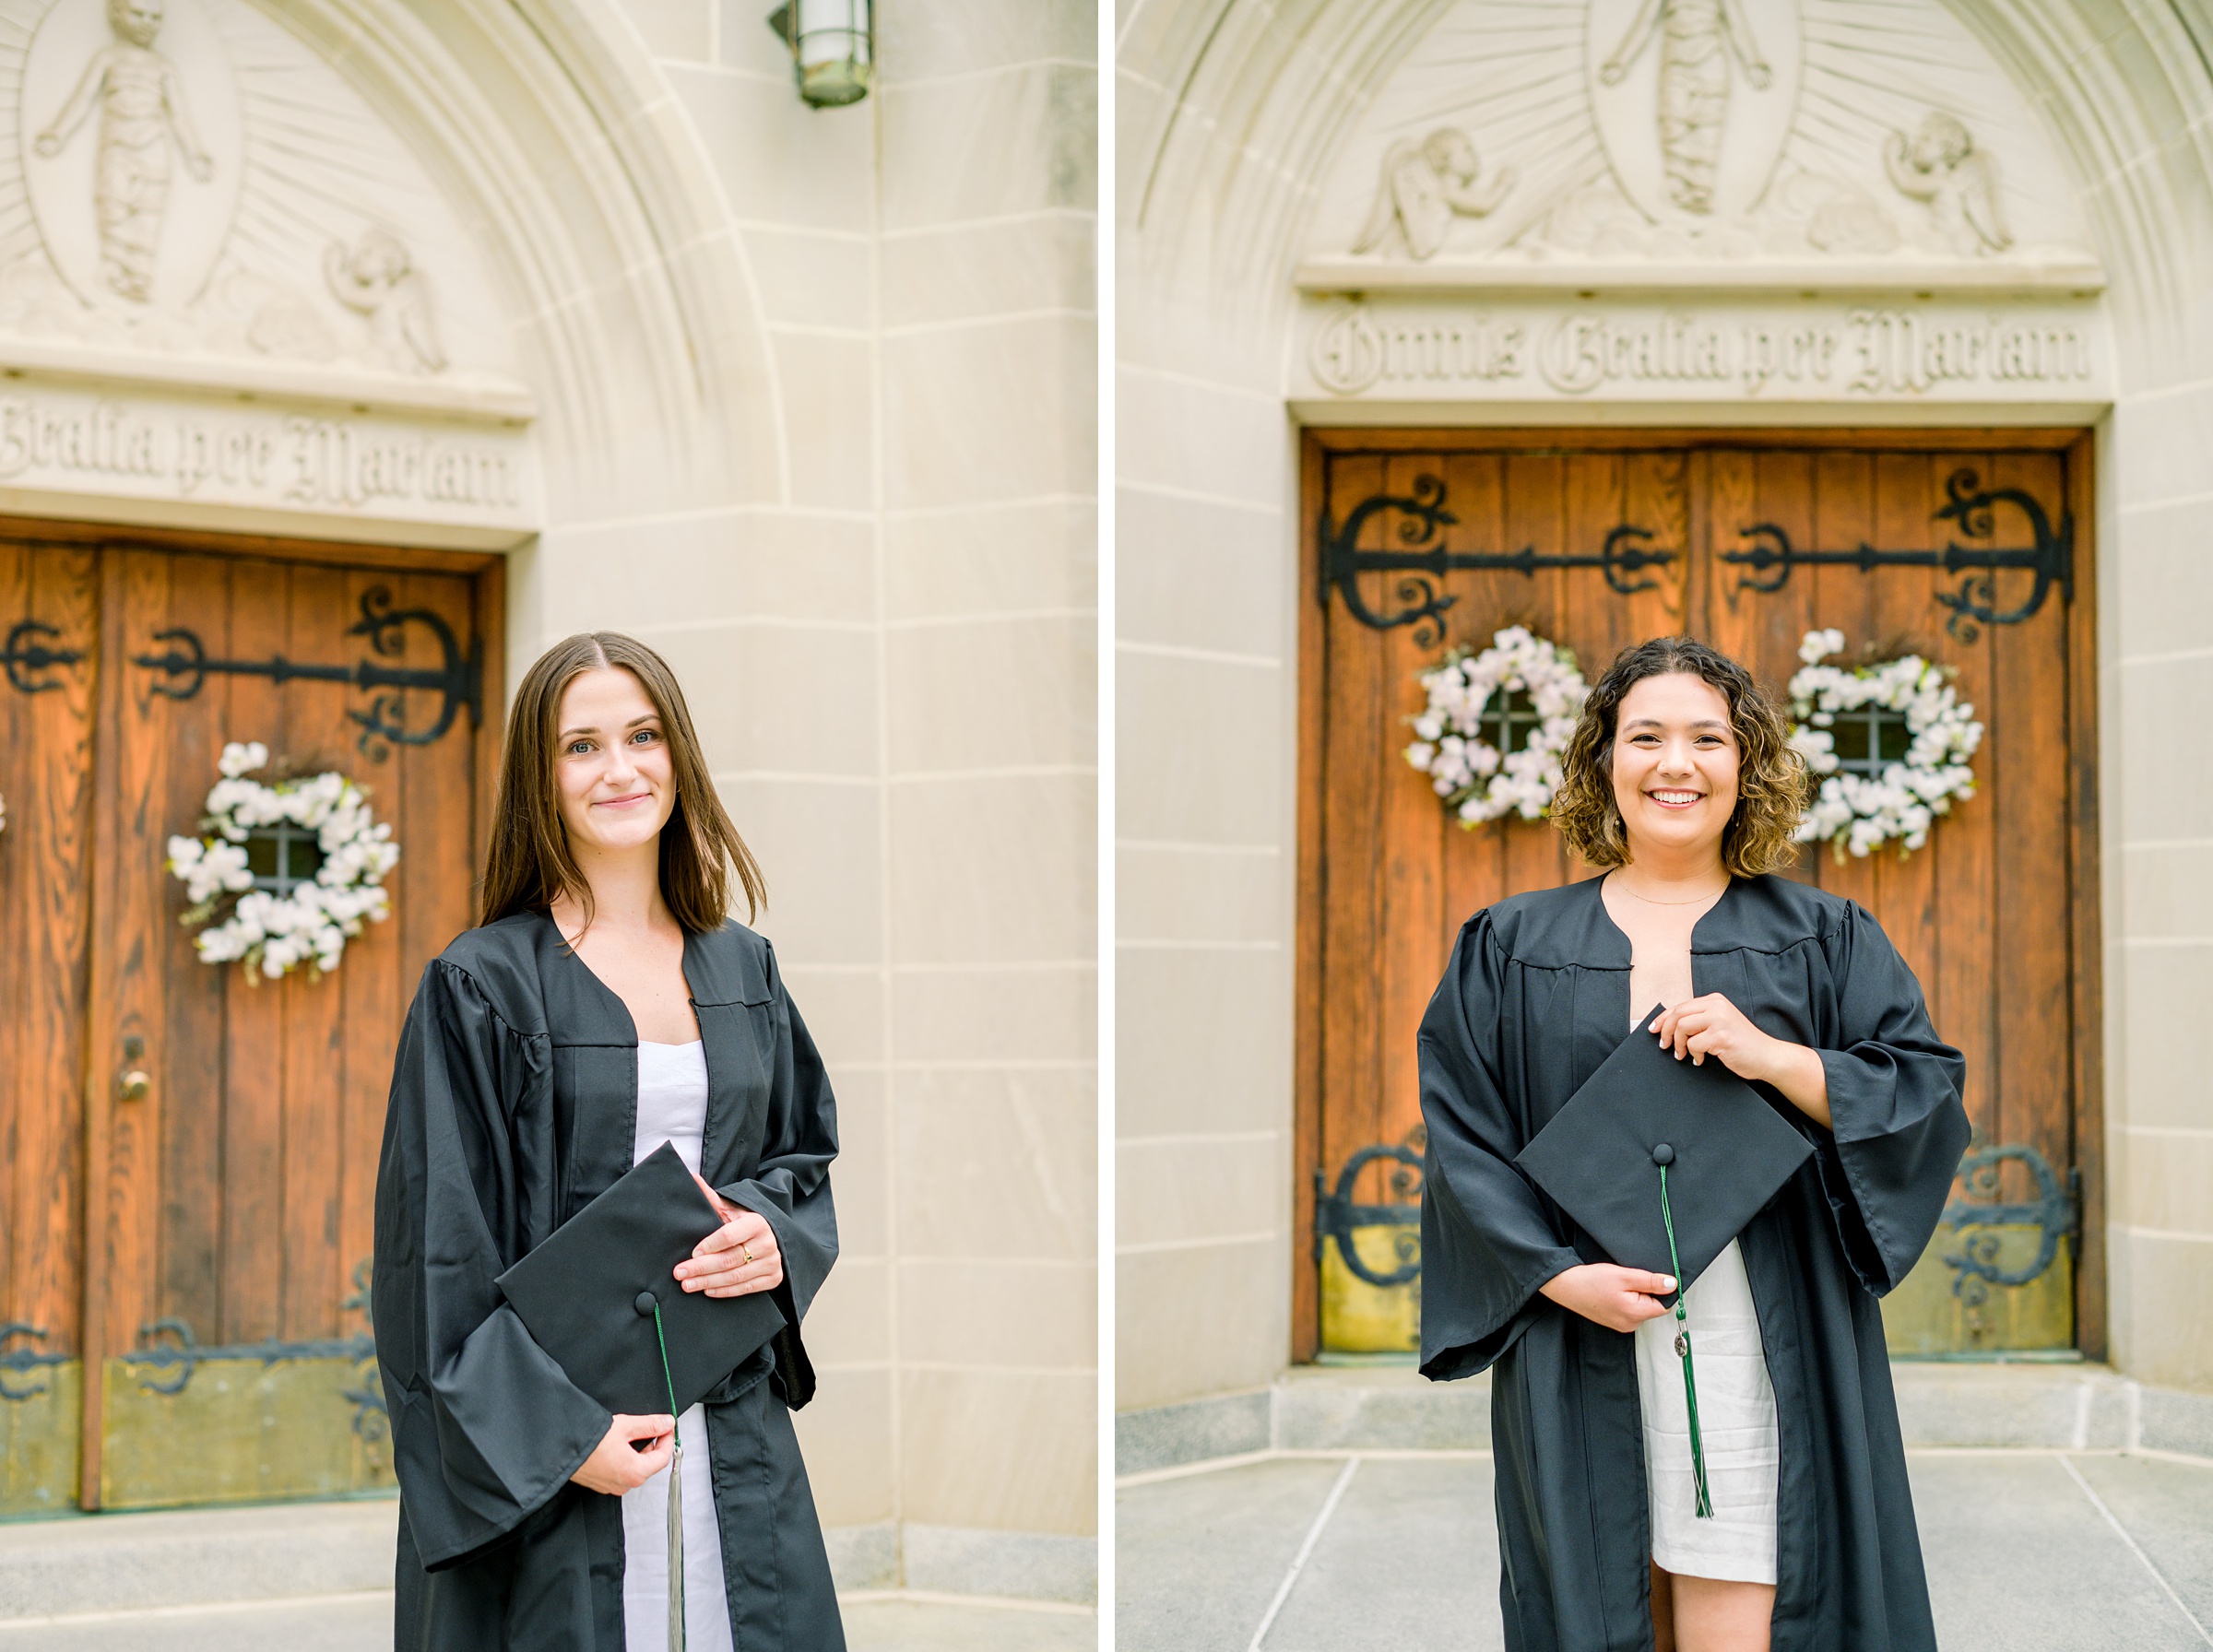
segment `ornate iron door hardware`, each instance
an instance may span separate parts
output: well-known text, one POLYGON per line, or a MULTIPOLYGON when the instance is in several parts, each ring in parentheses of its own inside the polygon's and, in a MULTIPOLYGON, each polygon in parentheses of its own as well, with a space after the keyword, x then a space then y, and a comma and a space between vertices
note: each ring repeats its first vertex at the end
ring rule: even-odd
POLYGON ((0 1400, 21 1402, 48 1392, 50 1380, 32 1380, 41 1368, 61 1364, 76 1356, 45 1351, 28 1346, 9 1348, 6 1345, 20 1337, 26 1343, 41 1342, 49 1336, 48 1331, 21 1321, 0 1324, 0 1400))
POLYGON ((303 664, 278 655, 259 661, 209 658, 197 633, 181 627, 156 632, 152 641, 172 644, 167 653, 135 655, 133 663, 169 678, 152 685, 153 693, 182 701, 195 696, 208 673, 265 677, 280 685, 293 679, 347 682, 364 691, 380 690, 367 711, 350 711, 348 717, 363 726, 358 748, 376 761, 389 755, 384 742, 415 746, 429 745, 446 734, 460 709, 467 708, 472 729, 481 722, 481 640, 473 638, 465 655, 444 619, 430 609, 392 610, 390 590, 379 585, 363 594, 361 602, 361 620, 342 634, 368 637, 376 655, 398 654, 406 625, 411 621, 426 625, 439 643, 444 662, 437 667, 402 667, 364 660, 351 666, 303 664), (438 714, 428 727, 411 730, 405 722, 404 694, 407 690, 427 690, 442 695, 438 714))
POLYGON ((1325 607, 1332 588, 1341 593, 1349 613, 1375 630, 1414 624, 1415 642, 1428 647, 1442 640, 1442 615, 1458 598, 1438 593, 1435 582, 1452 570, 1517 572, 1531 577, 1538 569, 1585 568, 1601 570, 1610 588, 1625 596, 1656 587, 1655 579, 1632 577, 1647 568, 1666 565, 1681 553, 1650 549, 1651 531, 1624 524, 1609 531, 1599 552, 1539 554, 1532 545, 1515 552, 1448 552, 1438 532, 1460 520, 1444 507, 1447 487, 1440 478, 1425 475, 1414 479, 1411 495, 1378 494, 1356 503, 1339 528, 1325 509, 1320 523, 1321 555, 1320 596, 1325 607), (1396 589, 1400 610, 1379 616, 1365 603, 1356 576, 1367 572, 1425 573, 1430 577, 1404 579, 1396 589), (1371 518, 1385 509, 1404 513, 1396 533, 1408 549, 1360 550, 1359 537, 1371 518))
POLYGON ((1942 1225, 1959 1231, 2012 1226, 2033 1226, 2040 1230, 2038 1254, 2027 1267, 2008 1271, 1996 1265, 2000 1241, 1995 1233, 1964 1236, 1959 1254, 1941 1258, 1956 1272, 1954 1293, 1972 1306, 1986 1298, 1989 1284, 2014 1288, 2032 1281, 2051 1266, 2062 1240, 2072 1240, 2079 1233, 2080 1171, 2070 1168, 2065 1186, 2050 1162, 2035 1148, 2019 1144, 1974 1147, 1963 1156, 1957 1174, 1968 1193, 1996 1195, 2003 1162, 2010 1159, 2026 1166, 2037 1185, 2037 1198, 2021 1203, 1980 1202, 1965 1198, 1950 1200, 1942 1215, 1942 1225))
POLYGON ((1957 640, 1971 643, 1979 634, 1978 624, 2016 624, 2035 616, 2056 584, 2065 603, 2072 600, 2072 517, 2064 508, 2056 531, 2040 503, 2024 490, 2009 487, 1981 489, 1976 472, 1962 467, 1947 479, 1947 502, 1934 514, 1936 521, 1954 521, 1970 538, 1994 537, 1994 506, 2002 502, 2018 508, 2030 522, 2034 544, 2017 548, 1969 548, 1953 541, 1942 549, 1879 549, 1864 543, 1853 550, 1811 550, 1795 548, 1785 529, 1768 522, 1740 529, 1740 537, 1753 542, 1748 548, 1722 553, 1721 560, 1751 570, 1738 578, 1738 588, 1765 592, 1781 590, 1797 564, 1851 566, 1867 573, 1885 566, 1937 567, 1948 574, 1965 574, 1958 591, 1935 593, 1935 601, 1953 611, 1946 628, 1957 640), (2033 572, 2034 586, 2020 606, 2002 611, 1995 606, 1994 572, 2016 569, 2033 572))
POLYGON ((1329 1190, 1323 1171, 1315 1169, 1314 1259, 1320 1264, 1329 1240, 1335 1239, 1341 1258, 1349 1271, 1370 1286, 1389 1288, 1411 1283, 1420 1274, 1419 1225, 1422 1154, 1404 1145, 1377 1143, 1352 1153, 1340 1172, 1334 1192, 1329 1190), (1399 1266, 1388 1274, 1374 1271, 1359 1257, 1353 1235, 1356 1227, 1392 1226, 1399 1230, 1391 1236, 1399 1266), (1360 1174, 1372 1161, 1393 1160, 1403 1167, 1390 1174, 1393 1192, 1408 1197, 1391 1204, 1354 1203, 1353 1192, 1360 1174))
POLYGON ((8 631, 4 645, 0 645, 0 665, 4 665, 8 682, 19 691, 30 694, 64 686, 58 679, 42 675, 53 667, 75 664, 85 658, 81 650, 54 648, 34 639, 59 636, 57 628, 27 618, 16 623, 8 631))

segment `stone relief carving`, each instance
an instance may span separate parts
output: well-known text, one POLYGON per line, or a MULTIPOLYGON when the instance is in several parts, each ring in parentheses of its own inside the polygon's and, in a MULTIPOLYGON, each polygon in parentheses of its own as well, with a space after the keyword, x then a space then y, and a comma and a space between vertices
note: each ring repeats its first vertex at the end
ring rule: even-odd
POLYGON ((1379 92, 1316 214, 1315 254, 1447 265, 1723 260, 1801 264, 1832 259, 2092 265, 2079 205, 2026 99, 1937 0, 1453 0, 1379 92))
POLYGON ((116 350, 330 365, 470 388, 515 388, 508 322, 461 221, 398 137, 333 68, 248 0, 0 0, 0 336, 116 350))
POLYGON ((149 302, 169 192, 172 142, 195 179, 210 181, 216 163, 195 135, 182 76, 154 45, 165 18, 161 0, 108 0, 106 18, 114 39, 90 57, 67 100, 35 141, 36 153, 45 159, 57 158, 96 103, 101 107, 95 168, 95 200, 102 279, 109 289, 136 303, 149 302))
POLYGON ((1658 130, 1669 195, 1684 210, 1702 215, 1711 214, 1730 99, 1732 56, 1754 88, 1766 89, 1772 82, 1772 69, 1760 55, 1739 0, 1643 0, 1627 31, 1598 73, 1605 86, 1619 85, 1657 31, 1662 41, 1658 74, 1658 130))
POLYGON ((2004 251, 2013 243, 2005 224, 1999 194, 1997 162, 1993 155, 1977 148, 1965 124, 1947 112, 1933 110, 1911 138, 1894 131, 1884 143, 1884 161, 1890 183, 1903 195, 1927 206, 1934 232, 1949 251, 1976 257, 2004 251))
POLYGON ((393 371, 418 373, 442 372, 448 363, 437 335, 432 289, 427 277, 414 268, 408 248, 394 234, 373 225, 349 247, 336 242, 326 248, 323 268, 332 294, 345 306, 366 319, 375 359, 393 371))
POLYGON ((1473 141, 1458 128, 1441 127, 1419 140, 1401 140, 1387 152, 1367 228, 1352 250, 1358 254, 1374 251, 1392 240, 1392 231, 1414 259, 1427 260, 1442 246, 1455 215, 1483 218, 1496 209, 1513 187, 1517 178, 1512 167, 1496 169, 1481 183, 1482 167, 1473 141))

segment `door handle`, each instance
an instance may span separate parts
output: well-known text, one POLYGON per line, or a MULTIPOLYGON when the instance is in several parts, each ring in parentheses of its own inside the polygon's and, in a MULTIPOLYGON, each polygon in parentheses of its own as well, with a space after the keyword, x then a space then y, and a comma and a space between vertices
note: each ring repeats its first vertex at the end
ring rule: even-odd
POLYGON ((117 1096, 124 1102, 144 1101, 150 1092, 151 1081, 149 1073, 133 1065, 143 1059, 145 1052, 144 1039, 136 1035, 128 1035, 121 1041, 125 1067, 117 1079, 117 1096))

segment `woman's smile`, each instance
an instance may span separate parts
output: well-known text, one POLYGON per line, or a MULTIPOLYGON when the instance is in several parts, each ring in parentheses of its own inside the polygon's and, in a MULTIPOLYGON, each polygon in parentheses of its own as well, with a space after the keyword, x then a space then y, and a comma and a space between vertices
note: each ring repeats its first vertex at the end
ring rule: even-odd
POLYGON ((1687 808, 1703 800, 1705 794, 1686 789, 1651 789, 1644 794, 1655 803, 1665 808, 1687 808))
POLYGON ((623 808, 653 800, 651 790, 641 790, 625 796, 598 800, 593 807, 610 808, 623 808))

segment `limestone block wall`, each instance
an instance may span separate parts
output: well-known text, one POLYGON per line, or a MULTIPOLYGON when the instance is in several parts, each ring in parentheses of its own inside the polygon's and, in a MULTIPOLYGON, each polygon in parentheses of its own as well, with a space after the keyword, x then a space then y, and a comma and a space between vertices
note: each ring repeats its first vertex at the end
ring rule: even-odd
POLYGON ((844 1150, 834 1174, 844 1254, 808 1325, 822 1392, 798 1422, 843 1582, 1088 1597, 1095 1495, 1094 896, 1094 10, 1084 0, 980 0, 879 5, 880 85, 847 110, 808 110, 757 0, 622 0, 668 89, 657 117, 685 123, 712 165, 747 284, 722 296, 733 329, 759 329, 770 344, 762 384, 741 387, 759 421, 737 439, 774 469, 765 488, 697 478, 682 508, 557 525, 515 559, 510 656, 518 671, 546 642, 587 625, 625 628, 667 654, 683 678, 728 807, 768 872, 771 903, 762 917, 836 1082, 844 1150))

